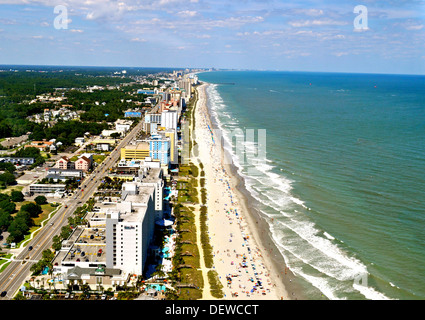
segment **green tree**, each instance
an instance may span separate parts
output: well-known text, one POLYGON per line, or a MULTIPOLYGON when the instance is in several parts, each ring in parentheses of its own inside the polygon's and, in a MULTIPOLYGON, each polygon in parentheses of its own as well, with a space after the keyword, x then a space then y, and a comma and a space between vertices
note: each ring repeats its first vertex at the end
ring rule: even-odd
POLYGON ((12 173, 15 171, 16 171, 16 167, 11 163, 5 162, 1 162, 0 165, 0 170, 2 170, 12 173))
POLYGON ((28 232, 30 227, 32 223, 32 221, 29 213, 24 211, 19 211, 15 218, 10 224, 8 228, 9 235, 7 239, 9 243, 13 242, 17 242, 21 241, 28 232))
POLYGON ((0 210, 0 230, 6 230, 8 229, 10 225, 13 220, 12 216, 7 212, 1 209, 0 210))
POLYGON ((22 192, 20 191, 13 190, 11 193, 11 198, 10 196, 11 201, 16 202, 20 202, 24 201, 24 196, 22 192))
POLYGON ((53 238, 52 248, 56 251, 59 251, 62 247, 62 238, 60 236, 56 235, 53 238))
POLYGON ((0 206, 1 210, 7 212, 9 214, 13 214, 15 212, 16 208, 16 207, 15 203, 11 202, 10 202, 9 198, 6 200, 4 200, 0 201, 0 206))
POLYGON ((29 213, 31 217, 38 217, 42 212, 43 211, 40 205, 31 202, 31 203, 26 204, 21 207, 21 211, 25 211, 29 213))
POLYGON ((47 198, 45 196, 39 195, 41 196, 38 196, 34 199, 36 203, 36 204, 40 205, 47 204, 47 198))
POLYGON ((0 174, 0 181, 2 181, 6 186, 10 185, 14 185, 16 184, 16 180, 14 175, 13 174, 9 172, 4 172, 6 173, 0 174))

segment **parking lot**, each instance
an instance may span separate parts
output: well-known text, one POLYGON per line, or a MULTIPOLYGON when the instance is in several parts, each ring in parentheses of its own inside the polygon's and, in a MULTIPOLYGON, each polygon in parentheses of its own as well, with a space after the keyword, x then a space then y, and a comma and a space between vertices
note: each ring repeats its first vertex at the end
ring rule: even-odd
POLYGON ((81 233, 78 238, 75 242, 71 249, 65 257, 64 262, 73 262, 104 263, 106 262, 105 249, 106 244, 105 239, 105 228, 85 228, 81 233))

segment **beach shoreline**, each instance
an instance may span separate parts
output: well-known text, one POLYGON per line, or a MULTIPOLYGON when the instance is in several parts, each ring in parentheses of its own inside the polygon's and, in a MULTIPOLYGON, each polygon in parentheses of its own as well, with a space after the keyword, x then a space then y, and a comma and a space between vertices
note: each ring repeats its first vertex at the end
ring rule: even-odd
POLYGON ((221 144, 215 144, 212 131, 209 129, 219 130, 216 122, 208 107, 206 88, 209 84, 203 82, 197 89, 198 99, 195 111, 195 131, 200 161, 204 163, 208 201, 208 228, 210 235, 210 241, 213 248, 215 269, 219 275, 225 291, 225 299, 252 299, 285 300, 304 299, 301 290, 293 281, 295 277, 286 266, 284 259, 272 239, 269 225, 262 215, 250 203, 255 201, 246 189, 243 177, 239 174, 236 166, 228 161, 223 161, 224 158, 231 159, 221 144), (222 248, 230 247, 235 252, 239 250, 246 251, 247 245, 249 257, 254 252, 255 258, 251 259, 253 270, 243 269, 247 274, 256 274, 249 279, 260 276, 257 270, 261 269, 261 279, 267 279, 262 283, 267 283, 266 289, 267 293, 262 295, 248 294, 246 289, 247 285, 245 273, 242 275, 239 267, 233 263, 232 250, 222 248), (227 276, 237 269, 238 275, 239 287, 234 287, 232 279, 230 285, 227 276), (238 229, 235 221, 237 221, 243 240, 238 242, 236 235, 238 229), (228 203, 224 202, 229 193, 233 209, 228 210, 228 203), (226 244, 224 239, 228 237, 229 229, 233 238, 226 244), (220 189, 220 184, 226 181, 228 190, 220 189), (234 295, 234 292, 242 291, 243 294, 234 295), (220 154, 221 159, 213 158, 220 154), (217 149, 221 146, 221 150, 217 149))

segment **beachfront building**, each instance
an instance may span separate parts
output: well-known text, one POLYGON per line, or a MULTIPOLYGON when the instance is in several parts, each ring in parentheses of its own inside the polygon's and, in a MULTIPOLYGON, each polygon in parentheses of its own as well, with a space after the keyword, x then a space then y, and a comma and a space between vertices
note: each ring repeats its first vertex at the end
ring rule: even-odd
POLYGON ((143 127, 143 130, 151 134, 155 134, 157 130, 157 127, 161 125, 162 117, 161 113, 147 113, 145 116, 143 127))
POLYGON ((178 142, 177 132, 175 129, 171 129, 159 128, 158 134, 160 134, 170 139, 170 163, 173 164, 178 164, 178 155, 177 140, 178 142))
POLYGON ((161 127, 168 129, 177 129, 178 119, 178 115, 177 110, 173 111, 169 110, 164 110, 161 115, 161 127))
POLYGON ((163 220, 163 189, 164 185, 163 178, 163 170, 159 167, 151 167, 147 165, 143 165, 138 171, 138 176, 132 181, 123 183, 122 188, 121 198, 125 199, 127 195, 134 195, 138 193, 139 188, 148 187, 154 187, 155 189, 154 203, 155 207, 155 220, 163 220))
POLYGON ((178 81, 178 85, 184 94, 183 94, 186 99, 190 99, 191 97, 192 85, 192 81, 188 78, 185 77, 184 79, 178 81))
POLYGON ((106 210, 106 268, 112 268, 119 269, 128 274, 133 274, 142 275, 146 262, 149 245, 153 237, 155 222, 155 207, 154 203, 155 193, 155 187, 146 186, 135 189, 136 194, 127 193, 120 203, 117 203, 115 208, 106 210))
POLYGON ((163 135, 156 134, 151 137, 148 141, 149 145, 149 157, 150 157, 155 160, 159 160, 160 161, 162 165, 168 166, 170 161, 170 139, 171 138, 162 136, 163 135))

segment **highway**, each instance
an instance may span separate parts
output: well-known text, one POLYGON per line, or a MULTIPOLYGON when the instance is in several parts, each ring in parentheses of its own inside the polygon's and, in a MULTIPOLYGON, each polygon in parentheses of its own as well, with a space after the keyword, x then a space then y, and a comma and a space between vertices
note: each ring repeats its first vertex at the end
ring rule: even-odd
POLYGON ((52 240, 54 236, 60 234, 61 228, 68 224, 68 219, 73 213, 77 207, 83 204, 93 195, 107 171, 119 160, 121 148, 126 146, 132 139, 136 138, 141 129, 143 121, 141 120, 123 139, 105 160, 89 175, 85 179, 81 185, 81 189, 77 190, 73 197, 65 202, 63 206, 58 211, 27 245, 14 259, 4 271, 0 273, 0 292, 7 292, 6 297, 0 297, 0 300, 8 300, 12 299, 14 295, 31 273, 30 269, 32 265, 41 259, 43 251, 50 248, 52 244, 52 240), (31 252, 26 248, 33 246, 31 252))

